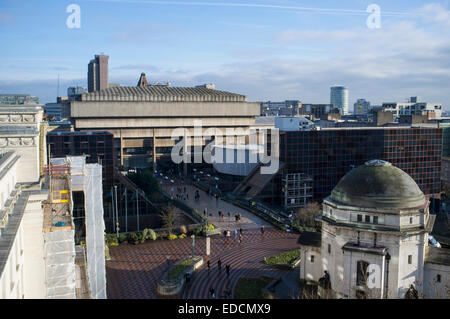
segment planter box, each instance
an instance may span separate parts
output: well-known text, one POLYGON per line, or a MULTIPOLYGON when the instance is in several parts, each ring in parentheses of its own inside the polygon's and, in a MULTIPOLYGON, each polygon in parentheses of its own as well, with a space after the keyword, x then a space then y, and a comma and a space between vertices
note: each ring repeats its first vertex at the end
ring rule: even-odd
MULTIPOLYGON (((169 296, 178 295, 182 290, 184 286, 185 282, 185 274, 194 272, 197 269, 203 264, 203 257, 199 256, 194 256, 194 263, 186 268, 177 278, 171 279, 167 279, 168 277, 167 270, 163 275, 161 279, 157 282, 157 291, 159 295, 164 296, 169 296)), ((174 266, 175 266, 185 260, 191 259, 192 258, 187 258, 177 262, 174 266)))

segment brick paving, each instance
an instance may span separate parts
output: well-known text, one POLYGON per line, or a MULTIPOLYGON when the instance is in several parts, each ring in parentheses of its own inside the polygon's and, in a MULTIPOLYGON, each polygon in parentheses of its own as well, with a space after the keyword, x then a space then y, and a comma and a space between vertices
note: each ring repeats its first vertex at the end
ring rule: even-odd
MULTIPOLYGON (((196 253, 204 257, 204 264, 194 273, 190 287, 186 288, 178 298, 189 299, 204 299, 209 298, 209 290, 211 286, 215 289, 217 299, 221 296, 224 289, 229 288, 233 291, 237 281, 241 277, 259 277, 263 275, 276 278, 285 275, 286 271, 262 264, 263 258, 285 251, 299 248, 296 242, 298 235, 287 233, 268 226, 263 237, 258 229, 246 229, 243 233, 243 241, 240 245, 233 237, 227 238, 218 235, 211 237, 211 255, 206 257, 206 250, 205 237, 196 238, 196 253), (231 267, 230 276, 226 276, 225 267, 228 263, 231 267), (217 268, 217 261, 220 257, 222 264, 222 269, 220 273, 217 268), (207 269, 206 262, 209 258, 211 262, 211 271, 207 269)), ((110 248, 111 260, 106 262, 107 276, 107 294, 109 299, 136 299, 157 298, 156 283, 168 267, 166 256, 170 254, 172 262, 191 255, 191 238, 172 240, 159 240, 136 245, 126 244, 110 248)))
MULTIPOLYGON (((224 289, 229 288, 233 291, 239 277, 259 277, 263 275, 276 278, 285 275, 286 271, 280 270, 260 263, 264 258, 286 251, 299 248, 296 242, 298 235, 287 233, 277 229, 263 220, 249 212, 224 201, 215 198, 200 190, 200 201, 194 201, 194 193, 197 188, 189 184, 185 184, 178 180, 170 181, 159 179, 161 187, 175 196, 177 187, 186 188, 190 198, 185 203, 202 213, 207 206, 208 219, 217 227, 231 230, 243 228, 243 240, 240 245, 235 238, 225 238, 220 235, 211 236, 211 255, 206 257, 206 239, 202 237, 195 238, 196 250, 196 255, 203 255, 204 263, 201 268, 194 272, 190 286, 185 289, 178 298, 189 299, 204 299, 209 298, 209 290, 212 286, 216 292, 216 297, 221 297, 224 289), (236 222, 233 217, 237 213, 241 213, 242 217, 241 222, 236 222), (223 263, 221 272, 216 268, 219 257, 223 263), (228 263, 231 270, 227 278, 225 267, 228 263), (225 213, 225 219, 220 218, 218 214, 219 210, 225 213), (263 224, 266 232, 261 237, 260 228, 263 224), (206 263, 209 258, 211 265, 211 271, 207 269, 206 263), (229 211, 232 218, 227 219, 229 211), (173 186, 175 191, 170 191, 173 186)), ((117 299, 134 299, 157 298, 156 282, 168 268, 166 255, 170 255, 171 263, 192 254, 191 238, 172 240, 159 240, 136 245, 126 244, 110 248, 111 260, 106 262, 107 278, 107 292, 108 298, 117 299)))

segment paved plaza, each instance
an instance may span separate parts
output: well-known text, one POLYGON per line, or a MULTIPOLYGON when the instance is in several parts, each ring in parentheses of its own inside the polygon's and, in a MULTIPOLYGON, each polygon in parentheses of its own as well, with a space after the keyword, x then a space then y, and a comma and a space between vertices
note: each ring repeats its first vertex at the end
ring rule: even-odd
MULTIPOLYGON (((204 257, 204 264, 194 273, 190 287, 185 289, 179 298, 190 299, 209 299, 208 291, 212 286, 216 292, 216 297, 220 298, 224 289, 228 288, 233 291, 237 281, 241 277, 259 277, 263 275, 276 278, 285 275, 287 271, 274 268, 261 263, 264 258, 285 251, 299 248, 296 242, 298 235, 287 233, 274 228, 268 228, 262 236, 258 229, 249 229, 243 231, 243 240, 241 244, 232 238, 224 238, 218 235, 211 237, 211 256, 206 256, 206 241, 204 237, 196 238, 196 253, 204 257), (231 270, 228 278, 224 269, 228 263, 231 270), (216 264, 220 257, 222 264, 220 273, 216 264), (211 271, 207 269, 206 263, 209 259, 211 264, 211 271)), ((110 248, 111 260, 106 262, 107 276, 107 293, 109 299, 131 299, 158 298, 156 290, 156 282, 168 268, 166 256, 169 255, 173 262, 191 254, 191 238, 170 241, 166 240, 149 241, 143 244, 124 244, 110 248)))
MULTIPOLYGON (((211 236, 211 255, 206 257, 206 239, 200 236, 195 239, 195 254, 203 256, 205 262, 193 275, 191 285, 184 290, 178 298, 191 299, 203 299, 210 298, 208 291, 212 286, 216 292, 216 298, 220 298, 224 289, 229 289, 233 292, 239 277, 255 277, 266 276, 277 278, 285 275, 287 271, 268 266, 262 263, 264 257, 272 256, 284 251, 298 249, 297 239, 298 235, 281 231, 249 212, 224 201, 215 198, 200 190, 200 200, 196 201, 193 196, 197 188, 177 180, 172 183, 166 180, 160 186, 171 195, 175 196, 177 187, 185 188, 190 198, 184 202, 202 213, 206 206, 209 220, 217 227, 233 230, 243 228, 243 239, 241 244, 233 235, 227 239, 220 235, 211 236), (240 213, 242 217, 240 222, 236 222, 234 218, 235 213, 240 213), (230 265, 230 273, 227 277, 225 265, 230 265), (262 225, 266 226, 263 236, 259 230, 262 225), (218 215, 219 209, 226 215, 223 219, 218 215), (222 265, 220 272, 217 262, 220 258, 222 265), (212 269, 207 268, 208 259, 212 269), (228 219, 228 211, 231 217, 228 219)), ((140 245, 126 244, 110 248, 111 260, 106 262, 107 274, 107 290, 108 298, 117 299, 127 299, 158 298, 156 287, 156 282, 168 268, 167 255, 172 263, 192 254, 192 241, 190 237, 184 239, 148 241, 140 245)))

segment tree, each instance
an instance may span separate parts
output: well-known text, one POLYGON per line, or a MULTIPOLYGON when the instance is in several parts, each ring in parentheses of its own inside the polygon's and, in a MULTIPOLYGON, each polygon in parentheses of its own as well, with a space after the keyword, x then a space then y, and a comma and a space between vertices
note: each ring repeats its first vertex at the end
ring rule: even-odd
POLYGON ((321 207, 319 203, 315 202, 310 202, 312 203, 308 203, 305 207, 299 208, 295 214, 295 222, 299 225, 309 227, 315 227, 315 217, 321 214, 321 207))
POLYGON ((150 169, 143 169, 145 170, 141 170, 136 173, 130 173, 128 176, 132 181, 148 195, 149 195, 159 190, 159 185, 157 180, 150 169))
POLYGON ((175 222, 177 218, 177 214, 173 206, 167 206, 166 208, 161 210, 160 217, 162 221, 164 229, 165 228, 167 228, 169 235, 173 233, 173 230, 175 226, 175 222))

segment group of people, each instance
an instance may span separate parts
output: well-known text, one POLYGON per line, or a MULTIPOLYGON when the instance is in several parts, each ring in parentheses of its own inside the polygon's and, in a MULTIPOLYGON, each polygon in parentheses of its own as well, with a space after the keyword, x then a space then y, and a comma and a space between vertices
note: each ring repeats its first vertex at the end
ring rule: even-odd
MULTIPOLYGON (((227 299, 231 297, 231 289, 227 287, 223 292, 222 297, 225 299, 227 299)), ((211 298, 216 298, 215 291, 215 290, 212 286, 209 291, 209 294, 211 298)))
MULTIPOLYGON (((221 272, 222 262, 220 258, 219 259, 217 262, 217 266, 219 273, 221 272)), ((228 263, 225 267, 225 269, 227 276, 228 277, 230 273, 230 267, 231 267, 228 263)), ((211 263, 209 259, 207 262, 208 273, 209 272, 211 268, 211 263)))

